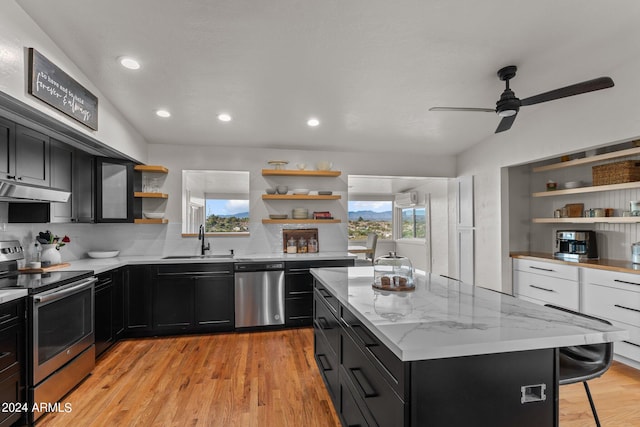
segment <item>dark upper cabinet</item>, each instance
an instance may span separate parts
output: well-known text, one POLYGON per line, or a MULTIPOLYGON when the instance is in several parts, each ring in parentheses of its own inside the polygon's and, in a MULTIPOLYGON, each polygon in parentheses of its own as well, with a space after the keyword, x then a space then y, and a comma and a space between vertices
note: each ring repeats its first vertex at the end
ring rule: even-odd
POLYGON ((134 218, 133 209, 133 178, 134 163, 129 161, 100 157, 96 158, 95 181, 95 222, 116 222, 128 223, 133 222, 134 218))
POLYGON ((3 118, 0 118, 0 179, 6 179, 10 176, 15 176, 14 167, 14 163, 12 160, 15 150, 15 124, 12 122, 3 118))
POLYGON ((50 216, 50 222, 71 222, 75 220, 74 209, 73 167, 74 159, 74 148, 55 140, 51 140, 50 155, 51 172, 50 177, 50 187, 57 189, 67 191, 72 193, 69 199, 66 203, 54 202, 50 204, 51 211, 50 216))
POLYGON ((14 170, 15 174, 9 177, 25 183, 46 186, 50 186, 50 141, 48 136, 20 125, 16 125, 15 136, 15 158, 13 159, 15 166, 14 170))
POLYGON ((95 222, 95 157, 88 153, 78 150, 74 152, 73 167, 73 191, 72 195, 73 199, 73 215, 75 222, 88 223, 95 222))

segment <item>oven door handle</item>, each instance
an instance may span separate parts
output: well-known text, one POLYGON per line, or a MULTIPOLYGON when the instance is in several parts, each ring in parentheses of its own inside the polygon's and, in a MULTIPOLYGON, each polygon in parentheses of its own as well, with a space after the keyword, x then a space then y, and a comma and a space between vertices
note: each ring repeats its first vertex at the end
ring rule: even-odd
POLYGON ((82 290, 88 287, 97 281, 97 277, 91 277, 81 282, 77 285, 69 287, 59 291, 55 291, 49 294, 40 296, 38 295, 34 296, 35 303, 43 303, 58 300, 77 292, 82 290))

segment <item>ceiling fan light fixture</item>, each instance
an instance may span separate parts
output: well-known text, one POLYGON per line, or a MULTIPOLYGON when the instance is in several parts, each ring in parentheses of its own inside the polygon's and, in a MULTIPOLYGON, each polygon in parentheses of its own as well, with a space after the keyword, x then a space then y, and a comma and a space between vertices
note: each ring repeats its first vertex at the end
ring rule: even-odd
POLYGON ((498 114, 501 117, 510 117, 516 114, 517 112, 517 110, 513 109, 507 109, 505 110, 499 111, 498 114))

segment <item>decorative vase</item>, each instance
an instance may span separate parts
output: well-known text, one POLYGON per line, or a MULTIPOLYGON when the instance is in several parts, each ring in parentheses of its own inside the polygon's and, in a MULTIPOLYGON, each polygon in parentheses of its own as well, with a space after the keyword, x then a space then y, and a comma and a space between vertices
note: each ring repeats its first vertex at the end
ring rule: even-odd
POLYGON ((62 263, 60 252, 56 248, 57 244, 42 244, 41 261, 43 267, 47 265, 54 265, 62 263))

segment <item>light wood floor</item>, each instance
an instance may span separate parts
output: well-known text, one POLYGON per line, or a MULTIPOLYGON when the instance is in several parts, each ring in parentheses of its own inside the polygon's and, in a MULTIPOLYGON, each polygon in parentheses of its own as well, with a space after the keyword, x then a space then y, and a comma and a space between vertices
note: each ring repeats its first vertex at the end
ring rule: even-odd
MULTIPOLYGON (((313 331, 309 328, 282 331, 234 334, 224 334, 129 340, 119 342, 99 361, 92 375, 62 401, 72 405, 71 413, 52 413, 42 418, 36 427, 79 426, 226 426, 260 426, 265 427, 298 426, 339 427, 339 422, 313 359, 313 331)), ((619 364, 615 364, 604 377, 589 382, 603 426, 640 426, 640 372, 619 364)), ((594 425, 588 403, 581 384, 560 387, 561 427, 582 427, 594 425)))

